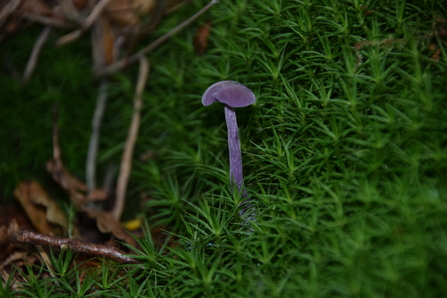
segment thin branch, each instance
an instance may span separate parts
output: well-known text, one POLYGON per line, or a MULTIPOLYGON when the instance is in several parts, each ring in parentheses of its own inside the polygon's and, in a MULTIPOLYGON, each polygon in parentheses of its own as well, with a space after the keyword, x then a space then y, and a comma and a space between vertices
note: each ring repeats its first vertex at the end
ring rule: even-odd
POLYGON ((88 17, 87 17, 83 26, 84 31, 85 30, 87 29, 96 21, 100 14, 111 0, 100 0, 95 6, 88 17))
POLYGON ((68 171, 63 164, 61 151, 59 145, 59 139, 58 134, 59 130, 58 125, 58 105, 56 104, 53 108, 53 115, 54 119, 53 130, 53 159, 47 161, 47 169, 51 174, 54 180, 62 186, 66 191, 70 193, 70 197, 74 205, 77 206, 81 205, 84 200, 84 194, 82 193, 86 191, 86 187, 84 183, 83 183, 68 171))
POLYGON ((143 56, 147 54, 155 49, 166 41, 171 37, 186 27, 201 15, 211 8, 215 4, 219 2, 219 0, 211 0, 208 4, 188 19, 182 23, 177 26, 173 29, 156 40, 135 54, 129 57, 130 58, 125 58, 106 67, 101 70, 97 71, 97 76, 104 76, 115 72, 139 60, 143 56))
POLYGON ((128 135, 123 153, 117 185, 115 206, 112 212, 115 220, 119 221, 123 211, 126 195, 127 186, 132 166, 132 157, 139 129, 141 114, 141 109, 143 104, 142 97, 149 71, 149 64, 147 59, 143 55, 140 59, 140 66, 134 101, 134 109, 128 135))
POLYGON ((59 5, 62 15, 68 19, 73 21, 77 23, 77 24, 81 26, 84 21, 84 19, 81 15, 81 14, 78 10, 74 4, 72 0, 58 0, 59 5))
POLYGON ((103 256, 120 263, 125 263, 138 264, 136 260, 126 256, 124 252, 114 247, 110 246, 90 243, 78 240, 41 234, 27 229, 24 229, 16 232, 9 230, 9 238, 11 242, 27 243, 37 245, 44 245, 63 249, 68 248, 75 252, 88 254, 99 257, 103 256))
POLYGON ((93 23, 97 20, 101 13, 104 9, 110 2, 112 0, 100 0, 95 6, 88 17, 85 20, 81 25, 83 27, 80 29, 78 29, 68 34, 63 36, 57 41, 57 45, 59 46, 64 45, 73 41, 80 37, 84 32, 90 28, 93 23))
POLYGON ((32 13, 31 13, 18 10, 13 13, 13 14, 37 23, 40 23, 49 26, 57 28, 67 29, 68 28, 73 28, 73 26, 74 25, 65 23, 53 18, 47 17, 32 13))
POLYGON ((42 48, 46 41, 47 40, 52 28, 48 26, 46 26, 42 31, 34 45, 31 55, 26 67, 24 74, 22 78, 22 83, 26 83, 30 78, 34 70, 37 63, 38 58, 42 48))
POLYGON ((7 3, 0 12, 0 21, 2 21, 5 19, 12 13, 16 10, 19 5, 21 1, 19 0, 12 0, 7 3))
POLYGON ((90 138, 88 151, 86 165, 86 182, 88 191, 93 191, 96 187, 96 165, 98 149, 99 137, 102 119, 103 117, 107 99, 108 95, 108 83, 106 79, 102 79, 100 83, 99 91, 97 99, 97 102, 92 122, 92 133, 90 138))
POLYGON ((75 40, 79 38, 83 33, 84 31, 80 29, 77 29, 65 35, 61 37, 60 37, 56 43, 57 46, 62 46, 74 41, 75 40))

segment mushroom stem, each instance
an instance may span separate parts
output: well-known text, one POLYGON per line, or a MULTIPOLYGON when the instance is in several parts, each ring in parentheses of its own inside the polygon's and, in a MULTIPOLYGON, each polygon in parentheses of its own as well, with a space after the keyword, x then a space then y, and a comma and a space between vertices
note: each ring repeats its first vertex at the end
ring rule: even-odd
MULTIPOLYGON (((229 157, 230 163, 230 180, 231 184, 236 183, 237 188, 240 193, 241 191, 243 181, 242 158, 239 138, 238 133, 238 127, 236 118, 236 114, 234 108, 229 106, 225 104, 225 108, 224 108, 228 134, 229 157)), ((246 192, 242 189, 242 195, 244 196, 246 192)))

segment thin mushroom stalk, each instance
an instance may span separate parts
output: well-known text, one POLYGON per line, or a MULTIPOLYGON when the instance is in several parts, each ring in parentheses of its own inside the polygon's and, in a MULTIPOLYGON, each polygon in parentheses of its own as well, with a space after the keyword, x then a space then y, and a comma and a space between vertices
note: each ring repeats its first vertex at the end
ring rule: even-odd
MULTIPOLYGON (((224 110, 228 133, 229 158, 230 162, 230 183, 232 186, 236 185, 238 191, 245 200, 242 204, 243 208, 240 213, 241 217, 248 209, 254 210, 254 208, 250 205, 246 189, 244 188, 243 181, 242 156, 241 151, 235 108, 240 107, 244 107, 253 104, 256 100, 254 93, 247 87, 235 81, 221 81, 210 86, 205 92, 202 97, 202 104, 206 106, 218 101, 224 104, 224 110)), ((247 218, 252 221, 256 215, 254 214, 247 218)))
MULTIPOLYGON (((225 104, 224 110, 227 127, 228 135, 229 158, 230 164, 230 180, 231 184, 235 183, 239 192, 241 192, 242 187, 243 183, 243 176, 242 157, 239 137, 238 134, 238 128, 236 116, 235 109, 225 104)), ((246 191, 242 190, 242 196, 246 195, 246 191)))

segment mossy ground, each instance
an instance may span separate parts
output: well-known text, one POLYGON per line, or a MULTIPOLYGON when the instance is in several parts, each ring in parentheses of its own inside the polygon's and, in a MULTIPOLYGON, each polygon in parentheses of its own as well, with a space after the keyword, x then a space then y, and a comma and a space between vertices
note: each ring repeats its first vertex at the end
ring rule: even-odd
MULTIPOLYGON (((149 239, 141 240, 144 248, 141 259, 147 266, 130 270, 124 279, 109 276, 106 269, 89 279, 103 296, 217 297, 441 297, 447 293, 447 65, 446 38, 432 33, 446 27, 447 8, 439 1, 264 1, 222 1, 200 20, 212 20, 210 46, 204 55, 195 54, 193 42, 198 23, 183 31, 149 56, 151 71, 144 99, 144 109, 131 178, 127 216, 133 218, 141 191, 153 198, 139 213, 144 214, 157 209, 157 214, 147 219, 150 224, 165 223, 179 236, 179 247, 162 251, 154 250, 149 239), (259 98, 254 106, 237 110, 241 136, 246 185, 259 215, 252 232, 240 226, 238 215, 238 200, 229 188, 227 148, 223 109, 217 105, 202 107, 199 99, 208 86, 219 80, 236 80, 249 86, 259 98), (153 149, 153 159, 140 161, 138 155, 153 149), (433 55, 436 48, 440 50, 438 62, 433 55), (354 46, 365 41, 357 53, 354 46)), ((52 122, 51 109, 55 102, 60 105, 60 140, 64 159, 69 169, 82 179, 98 83, 92 75, 88 38, 61 49, 48 46, 42 54, 36 74, 27 86, 22 86, 5 74, 0 77, 2 159, 0 173, 5 197, 12 197, 12 190, 19 180, 33 178, 48 183, 52 179, 45 173, 44 162, 52 156, 51 133, 52 122)), ((136 67, 113 77, 111 94, 101 135, 99 166, 101 173, 112 162, 118 163, 130 120, 136 67)), ((18 69, 23 69, 39 28, 10 39, 2 50, 4 59, 11 59, 18 69)), ((197 1, 165 20, 156 35, 161 35, 207 2, 197 1)), ((51 293, 79 295, 83 289, 53 286, 51 293)), ((25 289, 33 294, 49 282, 37 279, 25 289)))

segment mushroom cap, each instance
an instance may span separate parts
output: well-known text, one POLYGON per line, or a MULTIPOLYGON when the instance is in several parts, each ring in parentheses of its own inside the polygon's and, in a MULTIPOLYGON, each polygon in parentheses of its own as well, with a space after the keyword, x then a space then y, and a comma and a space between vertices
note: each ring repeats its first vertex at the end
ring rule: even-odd
POLYGON ((243 107, 253 104, 257 100, 254 94, 249 88, 242 84, 235 81, 221 81, 211 85, 205 92, 202 97, 202 104, 206 106, 210 105, 216 101, 218 101, 227 105, 234 108, 243 107))

